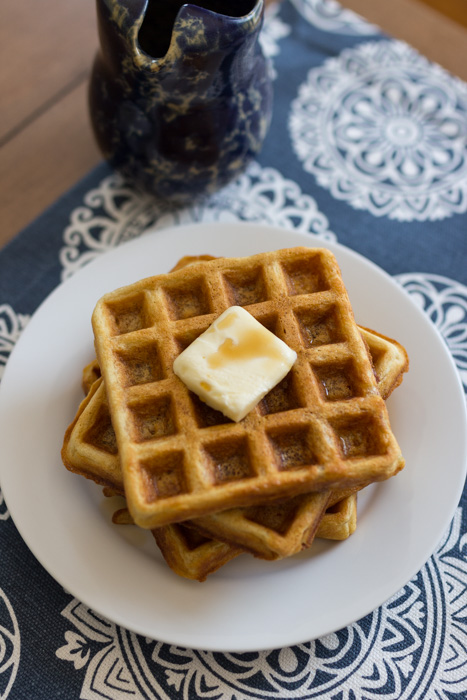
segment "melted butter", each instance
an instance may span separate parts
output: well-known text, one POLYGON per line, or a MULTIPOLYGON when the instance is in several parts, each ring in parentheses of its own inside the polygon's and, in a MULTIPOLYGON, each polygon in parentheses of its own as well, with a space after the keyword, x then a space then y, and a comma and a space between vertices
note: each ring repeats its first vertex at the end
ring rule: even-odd
POLYGON ((227 329, 233 325, 236 319, 235 313, 230 313, 222 319, 216 323, 214 323, 205 331, 203 335, 211 335, 223 330, 227 329))
MULTIPOLYGON (((227 338, 219 347, 216 352, 211 355, 208 360, 209 366, 214 369, 233 363, 241 361, 247 361, 261 357, 265 359, 272 360, 282 361, 283 357, 281 351, 273 344, 268 341, 267 333, 262 328, 258 329, 253 329, 249 328, 240 332, 237 343, 232 338, 227 338)), ((223 323, 231 317, 227 317, 221 322, 223 323)))
POLYGON ((234 313, 230 313, 225 316, 222 320, 218 321, 217 325, 217 329, 220 330, 224 330, 232 326, 236 319, 236 315, 234 313))
POLYGON ((243 419, 273 387, 284 378, 297 358, 296 353, 266 328, 242 307, 234 306, 223 313, 205 332, 200 335, 175 359, 173 367, 175 373, 186 385, 192 391, 211 407, 237 422, 243 419))

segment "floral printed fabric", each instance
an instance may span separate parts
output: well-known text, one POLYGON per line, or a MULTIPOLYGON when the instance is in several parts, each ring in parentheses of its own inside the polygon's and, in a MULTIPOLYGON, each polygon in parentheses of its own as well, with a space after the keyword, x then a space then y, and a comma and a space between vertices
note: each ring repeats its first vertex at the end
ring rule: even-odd
MULTIPOLYGON (((286 0, 268 11, 262 37, 263 48, 271 60, 275 94, 274 119, 260 158, 237 180, 203 204, 176 211, 159 207, 102 164, 0 252, 0 380, 13 347, 40 302, 57 286, 97 256, 148 229, 197 221, 253 221, 290 227, 345 244, 379 264, 411 294, 445 338, 467 391, 467 85, 429 62, 406 45, 384 36, 373 26, 330 0, 286 0)), ((422 699, 459 700, 467 696, 467 578, 466 543, 467 495, 463 496, 450 527, 437 550, 419 573, 385 605, 350 627, 291 648, 245 654, 219 654, 172 647, 160 641, 143 638, 113 624, 69 595, 44 571, 21 540, 0 493, 0 698, 76 698, 120 700, 126 698, 241 700, 268 698, 323 698, 327 700, 422 699)))

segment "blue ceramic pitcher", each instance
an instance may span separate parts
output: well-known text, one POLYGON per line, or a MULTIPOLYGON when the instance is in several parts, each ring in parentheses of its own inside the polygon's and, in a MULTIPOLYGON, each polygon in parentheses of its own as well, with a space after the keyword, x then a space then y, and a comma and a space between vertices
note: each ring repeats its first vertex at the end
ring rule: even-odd
POLYGON ((272 89, 268 66, 258 41, 263 17, 263 0, 203 0, 194 4, 185 4, 180 0, 96 0, 100 47, 94 62, 90 83, 90 106, 91 120, 98 144, 105 158, 139 187, 161 198, 187 203, 217 190, 241 172, 247 164, 260 150, 270 122, 272 103, 272 89))

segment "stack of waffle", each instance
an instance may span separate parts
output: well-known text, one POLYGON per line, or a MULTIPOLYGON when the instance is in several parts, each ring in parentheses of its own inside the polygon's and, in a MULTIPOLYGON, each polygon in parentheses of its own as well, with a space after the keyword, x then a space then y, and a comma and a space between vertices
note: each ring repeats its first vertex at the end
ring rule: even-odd
POLYGON ((83 370, 83 385, 86 395, 65 435, 61 458, 67 468, 104 486, 106 492, 124 495, 127 507, 114 513, 115 523, 130 523, 151 531, 168 565, 182 577, 201 580, 244 551, 269 561, 289 556, 309 547, 315 538, 346 539, 356 528, 356 493, 367 485, 394 476, 405 464, 390 426, 385 401, 408 369, 408 357, 400 343, 357 325, 335 257, 326 249, 298 247, 241 258, 183 258, 170 273, 149 278, 107 294, 97 304, 92 318, 97 358, 83 370), (243 306, 253 317, 296 352, 297 358, 291 370, 241 421, 234 422, 200 400, 173 371, 174 360, 230 306, 243 306))

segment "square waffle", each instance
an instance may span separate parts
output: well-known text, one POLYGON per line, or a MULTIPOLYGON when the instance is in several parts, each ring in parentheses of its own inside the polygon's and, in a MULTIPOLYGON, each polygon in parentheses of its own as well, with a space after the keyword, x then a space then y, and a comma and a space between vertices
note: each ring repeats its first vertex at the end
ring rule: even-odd
POLYGON ((361 486, 365 483, 389 478, 403 468, 403 459, 389 424, 385 403, 379 394, 366 347, 357 327, 337 262, 327 249, 294 248, 235 259, 220 258, 147 279, 105 295, 97 304, 92 319, 98 360, 103 375, 118 446, 128 507, 137 525, 149 529, 223 510, 289 498, 301 493, 361 486), (200 403, 172 371, 173 359, 226 309, 235 304, 243 307, 297 352, 298 358, 283 386, 270 392, 243 420, 235 424, 200 403))

